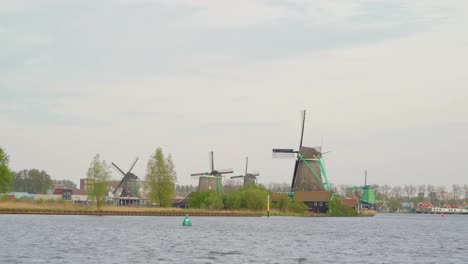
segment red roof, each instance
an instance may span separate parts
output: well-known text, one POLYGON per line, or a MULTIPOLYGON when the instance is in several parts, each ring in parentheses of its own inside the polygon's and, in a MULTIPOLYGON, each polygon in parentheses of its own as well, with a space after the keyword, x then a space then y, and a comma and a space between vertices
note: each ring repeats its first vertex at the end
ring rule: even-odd
POLYGON ((358 199, 356 198, 340 198, 341 201, 343 205, 344 205, 351 208, 357 208, 358 204, 358 199))
POLYGON ((416 208, 430 208, 434 207, 431 202, 421 202, 417 204, 416 208))
POLYGON ((329 202, 331 197, 331 192, 325 191, 296 191, 294 197, 294 201, 309 202, 329 202))

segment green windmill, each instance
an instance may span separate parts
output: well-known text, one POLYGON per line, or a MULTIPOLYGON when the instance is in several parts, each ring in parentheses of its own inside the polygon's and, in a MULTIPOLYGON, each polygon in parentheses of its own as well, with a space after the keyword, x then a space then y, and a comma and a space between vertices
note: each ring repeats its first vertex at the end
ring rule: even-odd
POLYGON ((379 187, 376 184, 372 185, 367 185, 367 169, 365 172, 365 179, 364 186, 356 186, 351 188, 354 189, 361 189, 363 192, 362 198, 360 201, 362 208, 366 208, 371 209, 374 207, 377 202, 375 196, 375 189, 379 187))

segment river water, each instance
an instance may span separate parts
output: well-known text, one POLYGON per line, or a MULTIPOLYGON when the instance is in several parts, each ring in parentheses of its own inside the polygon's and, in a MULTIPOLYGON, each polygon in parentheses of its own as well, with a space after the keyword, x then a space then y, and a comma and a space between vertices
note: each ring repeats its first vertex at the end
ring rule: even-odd
POLYGON ((445 217, 438 215, 384 214, 366 218, 335 218, 267 217, 255 218, 214 217, 192 217, 193 227, 181 227, 183 217, 93 216, 4 215, 0 215, 0 263, 361 263, 468 263, 468 216, 449 215, 445 217))

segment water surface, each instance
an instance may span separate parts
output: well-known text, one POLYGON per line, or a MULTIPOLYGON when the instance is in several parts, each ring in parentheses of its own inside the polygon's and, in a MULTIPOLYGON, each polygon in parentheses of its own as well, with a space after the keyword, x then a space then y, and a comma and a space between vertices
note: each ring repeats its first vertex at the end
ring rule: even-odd
POLYGON ((468 263, 468 216, 449 215, 444 218, 438 215, 387 214, 368 218, 308 218, 294 217, 248 218, 220 217, 192 217, 193 227, 181 227, 183 217, 107 216, 59 216, 37 215, 0 215, 1 230, 0 235, 0 263, 361 263, 468 263))

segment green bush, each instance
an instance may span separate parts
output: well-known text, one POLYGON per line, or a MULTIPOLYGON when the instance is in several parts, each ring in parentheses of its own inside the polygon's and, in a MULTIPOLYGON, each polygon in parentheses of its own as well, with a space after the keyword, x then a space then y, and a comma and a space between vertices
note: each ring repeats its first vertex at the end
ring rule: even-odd
POLYGON ((44 204, 44 199, 41 198, 35 201, 37 205, 38 204, 44 204))
POLYGON ((328 211, 328 215, 331 216, 346 217, 353 216, 357 216, 357 213, 355 209, 349 207, 344 205, 341 201, 341 200, 336 197, 333 197, 329 203, 327 205, 329 210, 328 211))
POLYGON ((274 208, 282 212, 287 212, 289 207, 290 207, 291 202, 292 202, 290 197, 287 195, 283 195, 279 196, 278 200, 273 203, 272 206, 274 208))
POLYGON ((240 192, 238 191, 233 191, 226 195, 225 198, 224 203, 226 208, 232 210, 238 210, 242 208, 242 196, 240 192))
POLYGON ((306 212, 308 210, 308 206, 303 202, 292 202, 289 204, 288 211, 290 212, 299 213, 306 212))
POLYGON ((265 210, 267 206, 267 200, 268 192, 264 187, 260 186, 248 186, 240 190, 244 192, 245 206, 246 209, 257 211, 261 210, 265 210))
POLYGON ((249 209, 254 211, 265 210, 267 205, 267 199, 268 191, 262 186, 248 186, 235 191, 232 191, 224 196, 221 194, 213 190, 200 192, 192 192, 190 197, 189 204, 189 208, 199 208, 217 210, 225 208, 231 210, 249 209))
POLYGON ((218 193, 217 191, 211 190, 210 191, 206 191, 192 192, 190 196, 189 203, 189 207, 192 208, 211 209, 216 210, 223 209, 224 207, 223 198, 222 194, 218 193))

